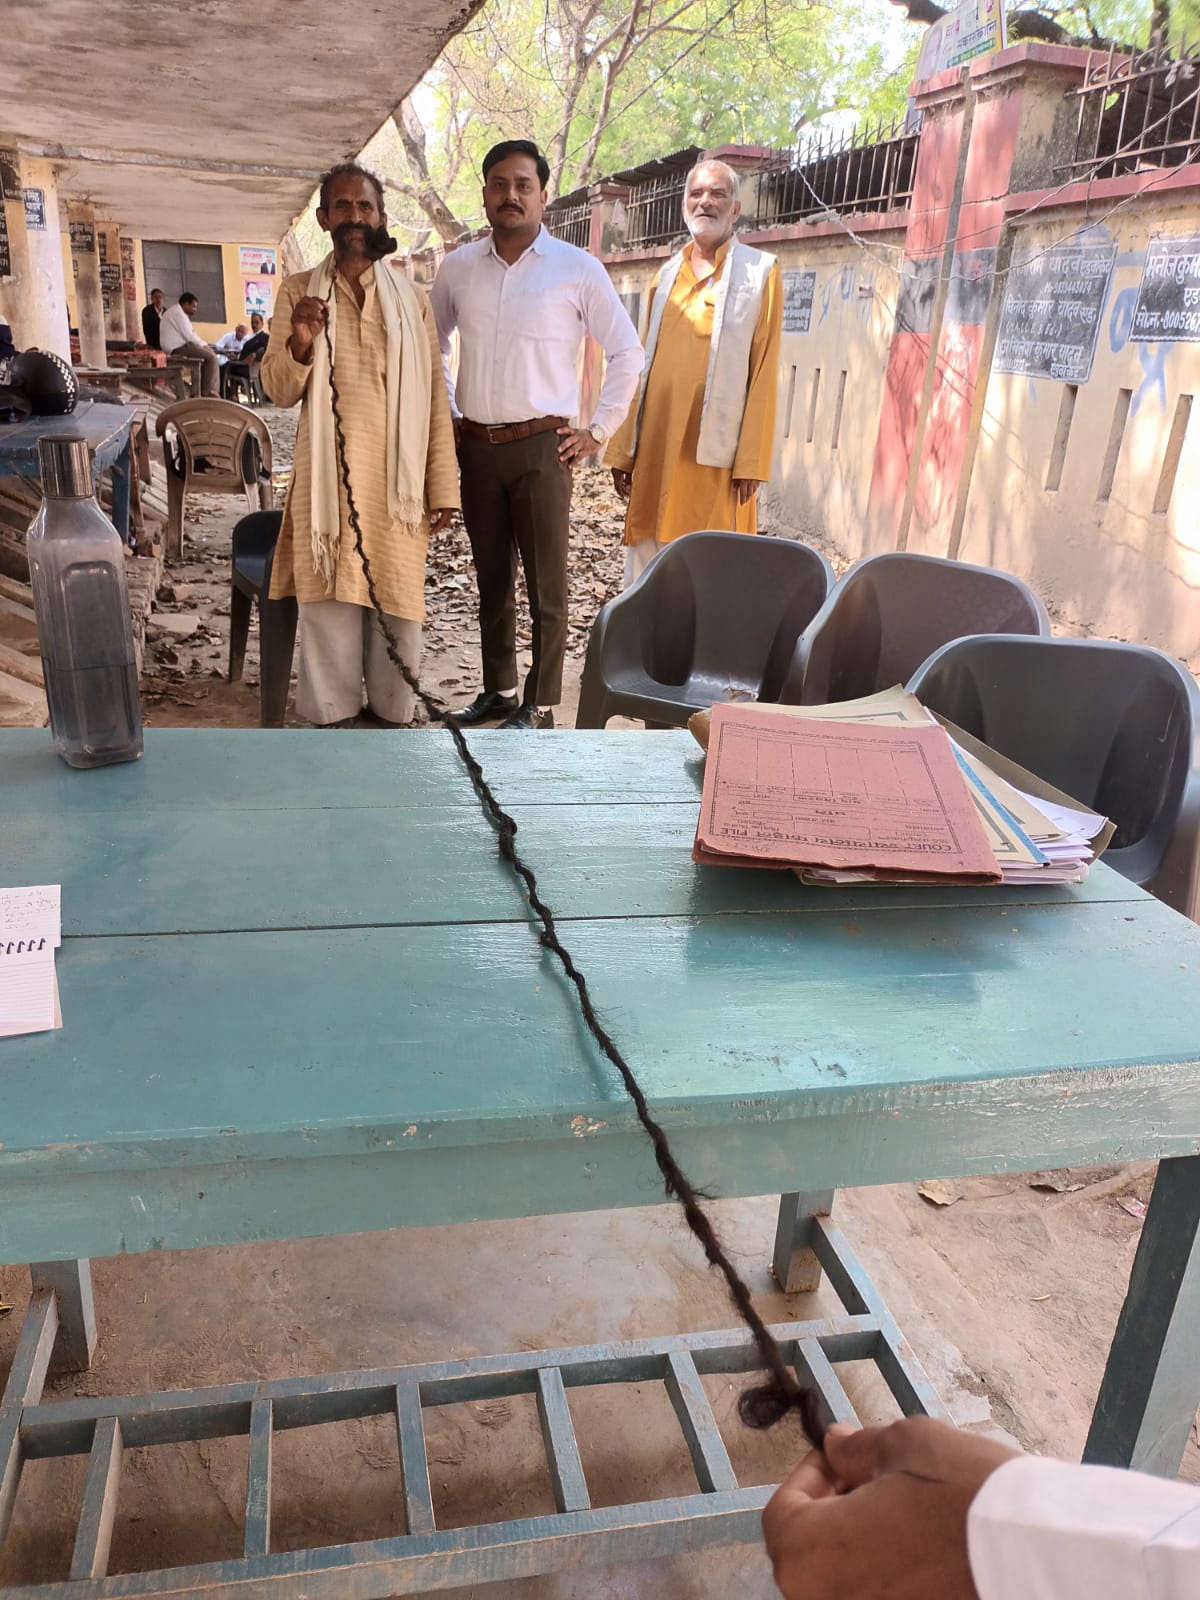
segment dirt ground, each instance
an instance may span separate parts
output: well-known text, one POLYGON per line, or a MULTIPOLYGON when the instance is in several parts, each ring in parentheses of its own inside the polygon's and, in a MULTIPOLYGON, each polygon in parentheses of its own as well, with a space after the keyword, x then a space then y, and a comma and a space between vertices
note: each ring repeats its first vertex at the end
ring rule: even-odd
MULTIPOLYGON (((102 1344, 89 1374, 52 1384, 50 1396, 121 1393, 577 1344, 734 1325, 734 1317, 672 1209, 652 1208, 114 1259, 93 1263, 102 1344)), ((1154 1171, 1147 1166, 975 1180, 943 1186, 935 1205, 912 1184, 840 1193, 835 1211, 957 1423, 1003 1431, 1030 1449, 1078 1457, 1133 1257, 1154 1171)), ((183 561, 168 567, 148 636, 144 698, 148 726, 257 726, 257 645, 252 631, 244 683, 227 685, 229 534, 241 506, 211 499, 189 516, 183 561)), ((240 1554, 246 1448, 244 1439, 128 1451, 109 1570, 118 1573, 240 1554)), ((394 1428, 377 1419, 278 1435, 274 1461, 273 1549, 402 1532, 402 1496, 394 1428)), ((553 1507, 532 1398, 427 1412, 434 1497, 440 1527, 547 1512, 553 1507)), ((593 1503, 608 1505, 694 1490, 694 1482, 661 1386, 571 1394, 593 1503)), ((775 1593, 761 1550, 736 1549, 458 1591, 486 1600, 593 1600, 619 1596, 767 1600, 775 1593)), ((580 472, 572 534, 572 633, 562 725, 572 726, 587 632, 598 607, 621 586, 620 512, 606 475, 598 467, 580 472)), ((453 705, 468 701, 479 687, 470 554, 461 527, 436 542, 431 559, 424 682, 453 705)), ((25 1469, 11 1538, 0 1555, 0 1583, 65 1578, 82 1484, 82 1461, 37 1461, 25 1469)), ((718 1223, 769 1321, 823 1315, 835 1305, 827 1286, 815 1296, 782 1296, 768 1274, 775 1200, 718 1201, 718 1223)), ((793 1429, 751 1437, 734 1420, 735 1389, 706 1379, 718 1419, 743 1483, 777 1481, 802 1445, 793 1429)), ((28 1291, 28 1270, 0 1267, 0 1372, 10 1360, 28 1291)), ((867 1421, 896 1414, 876 1378, 843 1368, 841 1374, 867 1421)), ((287 460, 295 418, 267 409, 279 463, 287 460)), ((1184 1476, 1200 1482, 1200 1449, 1192 1438, 1184 1476)), ((366 730, 362 737, 423 737, 366 730)))
MULTIPOLYGON (((258 726, 258 651, 256 623, 252 623, 243 681, 228 684, 229 564, 231 530, 244 509, 240 499, 189 497, 182 561, 169 563, 149 627, 142 685, 146 726, 258 726)), ((559 726, 574 726, 583 661, 591 625, 601 606, 621 590, 623 566, 621 505, 612 489, 610 474, 593 461, 577 471, 572 520, 570 629, 563 702, 555 716, 559 726)), ((466 534, 460 520, 430 545, 422 684, 450 706, 468 703, 481 687, 473 569, 466 534)), ((284 481, 294 442, 296 413, 267 406, 262 412, 272 431, 276 484, 284 481)), ((518 627, 519 671, 526 671, 530 661, 528 608, 522 591, 518 627)), ((288 725, 306 726, 289 708, 288 725)))

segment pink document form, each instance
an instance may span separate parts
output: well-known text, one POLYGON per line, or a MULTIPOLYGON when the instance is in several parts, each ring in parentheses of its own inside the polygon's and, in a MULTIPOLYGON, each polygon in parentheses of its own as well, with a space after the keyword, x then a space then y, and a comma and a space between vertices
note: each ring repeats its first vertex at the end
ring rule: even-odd
POLYGON ((716 864, 873 870, 881 877, 916 874, 973 881, 999 881, 1000 871, 944 728, 932 725, 899 726, 799 719, 758 706, 716 705, 713 710, 694 860, 716 864))

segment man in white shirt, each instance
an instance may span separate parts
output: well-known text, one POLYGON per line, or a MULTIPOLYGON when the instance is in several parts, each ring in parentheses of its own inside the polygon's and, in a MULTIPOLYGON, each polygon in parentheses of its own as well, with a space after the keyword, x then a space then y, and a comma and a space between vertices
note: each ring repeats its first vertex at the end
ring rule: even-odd
POLYGON ((166 354, 185 355, 203 361, 202 394, 208 397, 219 397, 219 364, 217 355, 211 347, 201 341, 193 328, 191 320, 198 308, 198 298, 186 290, 180 297, 178 304, 169 308, 162 314, 159 330, 160 347, 166 354))
POLYGON ((222 365, 231 356, 240 352, 249 332, 247 325, 239 323, 234 331, 225 333, 216 342, 213 348, 218 352, 218 358, 222 365))
POLYGON ((239 323, 234 331, 223 334, 212 346, 217 353, 220 370, 220 390, 222 397, 230 398, 230 378, 237 377, 249 382, 249 370, 247 365, 237 359, 249 334, 248 325, 239 323))
POLYGON ((916 1416, 888 1427, 858 1430, 842 1425, 830 1428, 822 1451, 813 1451, 776 1493, 763 1513, 764 1534, 777 1585, 786 1600, 1194 1600, 1200 1593, 1200 1488, 1105 1467, 1080 1466, 1021 1455, 993 1441, 916 1416))
POLYGON ((553 727, 553 708, 559 703, 567 633, 569 515, 573 466, 602 448, 633 400, 644 358, 636 332, 603 267, 593 256, 550 235, 541 225, 549 165, 531 141, 513 140, 494 146, 483 159, 483 201, 492 235, 456 249, 443 260, 431 296, 448 375, 451 334, 459 332, 459 377, 450 394, 459 440, 463 509, 477 574, 484 689, 455 719, 467 727, 503 716, 506 728, 553 727), (585 335, 591 335, 608 357, 603 386, 591 426, 578 426, 578 358, 585 335), (515 579, 518 553, 524 570, 532 617, 532 666, 517 700, 515 579))

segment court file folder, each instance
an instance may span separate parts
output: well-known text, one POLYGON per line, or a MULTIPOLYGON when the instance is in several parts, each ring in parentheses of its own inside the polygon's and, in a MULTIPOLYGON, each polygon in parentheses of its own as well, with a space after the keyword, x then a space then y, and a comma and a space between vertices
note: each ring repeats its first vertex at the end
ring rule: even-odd
POLYGON ((940 726, 843 723, 773 713, 763 706, 715 705, 712 709, 704 787, 693 857, 699 863, 855 872, 873 878, 983 883, 1000 881, 1000 869, 948 735, 940 726))

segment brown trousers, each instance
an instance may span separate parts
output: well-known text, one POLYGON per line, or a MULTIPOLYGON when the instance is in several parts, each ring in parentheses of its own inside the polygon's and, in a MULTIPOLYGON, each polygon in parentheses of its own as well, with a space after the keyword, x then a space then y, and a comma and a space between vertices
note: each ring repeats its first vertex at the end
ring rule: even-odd
POLYGON ((209 347, 193 342, 189 342, 176 348, 170 355, 184 355, 202 360, 202 397, 219 397, 219 379, 220 367, 217 356, 209 347))
POLYGON ((516 686, 516 567, 519 554, 525 577, 532 620, 532 662, 522 695, 523 702, 546 708, 560 704, 567 633, 568 591, 567 565, 572 471, 557 458, 559 436, 553 429, 523 440, 497 445, 463 434, 460 444, 462 508, 477 575, 484 691, 510 693, 516 686))

